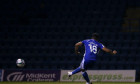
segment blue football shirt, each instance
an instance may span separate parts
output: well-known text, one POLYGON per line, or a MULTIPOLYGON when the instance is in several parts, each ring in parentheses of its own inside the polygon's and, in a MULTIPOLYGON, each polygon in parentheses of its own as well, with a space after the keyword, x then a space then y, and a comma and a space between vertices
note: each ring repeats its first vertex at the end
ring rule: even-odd
POLYGON ((85 48, 85 52, 84 57, 85 61, 96 60, 96 58, 98 51, 104 47, 104 45, 93 39, 89 39, 87 40, 83 40, 82 43, 84 44, 85 48))

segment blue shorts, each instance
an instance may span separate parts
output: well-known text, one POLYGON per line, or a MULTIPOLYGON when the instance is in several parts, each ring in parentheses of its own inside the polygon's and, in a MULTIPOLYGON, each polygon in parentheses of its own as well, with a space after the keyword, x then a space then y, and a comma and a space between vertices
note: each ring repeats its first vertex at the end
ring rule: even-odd
POLYGON ((94 65, 95 61, 94 60, 90 60, 86 61, 83 57, 83 59, 79 67, 80 68, 86 70, 94 65))

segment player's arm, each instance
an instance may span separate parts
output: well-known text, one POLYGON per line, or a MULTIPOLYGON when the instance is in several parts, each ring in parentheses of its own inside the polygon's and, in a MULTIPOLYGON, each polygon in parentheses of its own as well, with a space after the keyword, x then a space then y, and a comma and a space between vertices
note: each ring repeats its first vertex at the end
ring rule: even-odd
POLYGON ((103 47, 102 50, 113 55, 114 55, 118 52, 115 50, 113 50, 113 51, 105 47, 103 47))
POLYGON ((83 43, 81 42, 79 42, 75 44, 75 52, 76 54, 80 54, 79 49, 80 45, 81 47, 83 43))

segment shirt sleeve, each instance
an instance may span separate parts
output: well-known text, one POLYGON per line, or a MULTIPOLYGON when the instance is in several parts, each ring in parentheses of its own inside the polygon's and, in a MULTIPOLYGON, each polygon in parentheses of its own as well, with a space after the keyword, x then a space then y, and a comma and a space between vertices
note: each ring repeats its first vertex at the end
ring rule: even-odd
POLYGON ((104 45, 100 43, 99 46, 100 50, 101 49, 105 47, 104 45))
POLYGON ((85 40, 84 40, 80 42, 84 43, 82 44, 85 44, 85 40))

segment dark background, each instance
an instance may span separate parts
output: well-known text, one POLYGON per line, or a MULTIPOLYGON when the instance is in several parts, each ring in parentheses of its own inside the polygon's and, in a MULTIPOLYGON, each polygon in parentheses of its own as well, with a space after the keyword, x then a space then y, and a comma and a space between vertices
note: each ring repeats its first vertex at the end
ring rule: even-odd
MULTIPOLYGON (((90 38, 92 33, 96 32, 100 34, 101 38, 100 42, 104 44, 106 47, 117 50, 119 54, 112 56, 101 51, 94 66, 91 67, 91 69, 98 70, 129 70, 133 69, 137 72, 136 76, 136 80, 139 81, 140 79, 140 51, 139 53, 140 47, 140 42, 139 38, 140 34, 140 1, 138 0, 0 0, 1 5, 0 10, 0 69, 19 69, 16 65, 16 59, 20 58, 24 59, 26 63, 25 69, 45 69, 49 70, 54 69, 60 70, 61 69, 74 69, 79 66, 82 56, 76 56, 74 53, 74 46, 76 42, 86 39, 90 38)), ((84 53, 83 46, 80 52, 84 53)))

